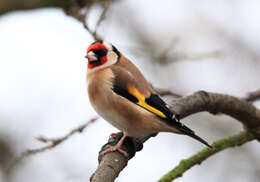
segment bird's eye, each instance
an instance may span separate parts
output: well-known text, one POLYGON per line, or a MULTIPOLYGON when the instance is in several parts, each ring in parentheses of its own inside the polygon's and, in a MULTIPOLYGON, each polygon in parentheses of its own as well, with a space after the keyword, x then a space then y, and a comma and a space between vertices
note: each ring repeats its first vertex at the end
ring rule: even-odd
POLYGON ((108 51, 105 49, 101 49, 97 50, 93 50, 93 51, 97 56, 101 57, 106 56, 108 51))

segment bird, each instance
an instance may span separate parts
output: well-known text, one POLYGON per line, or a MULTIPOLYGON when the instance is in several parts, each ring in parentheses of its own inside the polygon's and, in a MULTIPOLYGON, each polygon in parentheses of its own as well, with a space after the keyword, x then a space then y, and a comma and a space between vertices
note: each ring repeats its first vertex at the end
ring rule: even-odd
POLYGON ((168 104, 162 100, 146 79, 140 70, 114 46, 109 41, 98 40, 90 44, 87 50, 87 55, 85 56, 88 60, 87 67, 87 79, 86 77, 88 95, 90 102, 94 109, 100 116, 122 132, 123 132, 123 135, 117 144, 113 146, 109 146, 103 153, 107 153, 115 151, 118 151, 127 157, 127 153, 123 150, 122 145, 126 137, 128 137, 136 139, 149 136, 161 132, 168 132, 186 135, 195 139, 211 148, 213 147, 204 140, 195 134, 195 132, 180 122, 179 115, 169 108, 168 104))

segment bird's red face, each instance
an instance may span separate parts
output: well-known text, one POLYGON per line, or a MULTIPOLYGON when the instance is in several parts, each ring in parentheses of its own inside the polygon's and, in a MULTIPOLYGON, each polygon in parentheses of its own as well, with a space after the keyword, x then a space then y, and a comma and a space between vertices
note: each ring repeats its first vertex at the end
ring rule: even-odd
POLYGON ((88 68, 90 69, 94 68, 98 66, 100 66, 106 63, 108 59, 107 54, 109 50, 108 49, 106 45, 100 40, 101 41, 96 41, 90 45, 87 49, 87 54, 86 58, 88 59, 88 68))
POLYGON ((96 68, 103 65, 106 66, 108 66, 114 64, 118 61, 120 57, 120 53, 112 44, 105 41, 99 40, 91 44, 87 49, 87 53, 86 57, 88 60, 88 69, 91 69, 96 68))

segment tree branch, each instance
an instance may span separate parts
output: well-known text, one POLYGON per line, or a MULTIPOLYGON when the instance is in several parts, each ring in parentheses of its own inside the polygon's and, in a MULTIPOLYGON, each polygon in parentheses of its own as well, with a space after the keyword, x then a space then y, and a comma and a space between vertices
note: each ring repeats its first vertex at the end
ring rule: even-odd
POLYGON ((104 1, 103 10, 96 24, 92 35, 95 40, 97 40, 101 39, 101 36, 97 36, 97 31, 100 25, 104 20, 106 16, 106 14, 110 6, 110 2, 111 1, 108 0, 104 1), (98 38, 100 39, 97 39, 98 38))
POLYGON ((21 10, 29 10, 43 8, 51 7, 55 7, 63 9, 70 9, 71 6, 76 3, 82 8, 84 8, 90 5, 99 3, 103 3, 106 1, 113 1, 111 0, 2 0, 0 3, 0 15, 11 12, 21 10))
POLYGON ((32 0, 2 0, 0 4, 0 15, 2 15, 9 12, 20 10, 28 10, 40 8, 49 7, 62 7, 62 8, 68 5, 69 5, 70 2, 69 1, 53 0, 36 0, 38 1, 32 0))
POLYGON ((52 138, 53 139, 44 137, 43 136, 37 137, 37 140, 48 144, 44 146, 39 148, 32 149, 28 149, 21 153, 21 155, 14 160, 12 162, 6 169, 6 172, 8 172, 18 163, 23 159, 32 155, 34 155, 43 152, 47 150, 52 149, 59 145, 65 141, 73 135, 79 132, 79 133, 83 132, 83 130, 91 124, 95 122, 98 118, 96 117, 91 119, 85 123, 73 129, 68 133, 62 137, 52 138))
POLYGON ((260 126, 260 111, 254 106, 250 103, 238 98, 231 96, 223 94, 212 93, 203 91, 199 91, 189 96, 178 99, 172 101, 170 105, 172 110, 179 114, 181 118, 185 117, 192 114, 204 111, 206 111, 212 114, 216 114, 221 113, 228 115, 236 119, 242 123, 249 128, 256 128, 260 126))
POLYGON ((253 135, 245 131, 237 135, 222 139, 217 141, 212 144, 213 148, 213 149, 206 148, 202 150, 196 154, 186 159, 181 161, 178 166, 177 166, 162 177, 159 181, 160 182, 170 182, 177 178, 181 177, 184 173, 192 167, 200 164, 205 160, 215 154, 219 152, 228 148, 242 145, 254 139, 253 135))
POLYGON ((82 7, 82 6, 78 1, 74 1, 70 6, 69 8, 65 9, 64 8, 65 13, 73 17, 81 22, 86 30, 87 30, 94 39, 95 40, 100 40, 102 39, 100 35, 97 32, 97 28, 98 30, 99 26, 105 18, 107 12, 110 6, 110 1, 112 0, 102 0, 100 4, 102 4, 103 8, 101 15, 100 14, 99 18, 96 23, 94 30, 91 30, 91 29, 88 24, 87 20, 88 14, 89 13, 91 9, 93 4, 89 3, 88 6, 82 7), (83 10, 84 8, 84 12, 83 10))
POLYGON ((248 93, 247 97, 245 97, 245 100, 249 102, 254 102, 259 100, 260 98, 260 88, 259 90, 252 92, 248 93))
POLYGON ((86 30, 92 35, 95 40, 100 40, 101 36, 97 34, 97 30, 99 26, 104 19, 111 2, 111 0, 57 0, 22 0, 24 1, 18 0, 5 0, 0 3, 0 15, 2 15, 9 12, 20 10, 28 10, 41 8, 50 7, 55 7, 63 9, 65 13, 73 17, 81 22, 86 30), (103 6, 103 10, 95 26, 94 30, 90 29, 87 22, 86 21, 87 16, 93 4, 97 4, 97 3, 102 5, 103 6))
MULTIPOLYGON (((213 114, 222 113, 230 116, 238 120, 250 129, 248 131, 255 137, 259 140, 260 138, 260 111, 250 103, 242 99, 227 95, 223 94, 212 93, 201 91, 188 96, 172 101, 170 105, 173 110, 180 115, 180 119, 199 112, 206 111, 213 114)), ((116 151, 106 155, 100 159, 98 168, 94 173, 91 178, 91 182, 101 182, 104 178, 108 182, 113 182, 115 179, 124 168, 126 166, 129 159, 124 158, 121 153, 116 151)), ((130 151, 135 150, 136 146, 134 145, 129 146, 124 143, 124 148, 125 146, 127 152, 130 151)), ((218 143, 214 143, 215 148, 211 151, 222 150, 218 147, 224 147, 227 145, 219 145, 218 143)), ((117 143, 118 139, 113 142, 117 143)), ((212 149, 204 149, 207 151, 212 149)), ((144 141, 149 138, 148 136, 144 141)))

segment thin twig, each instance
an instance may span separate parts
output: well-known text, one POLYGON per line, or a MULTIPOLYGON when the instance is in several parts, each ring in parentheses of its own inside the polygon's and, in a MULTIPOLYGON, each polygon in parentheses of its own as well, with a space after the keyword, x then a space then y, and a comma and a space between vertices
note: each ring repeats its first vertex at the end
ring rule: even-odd
POLYGON ((213 149, 205 148, 196 154, 186 159, 181 161, 178 166, 177 166, 162 177, 159 181, 160 182, 170 182, 177 178, 181 177, 184 173, 192 167, 200 164, 208 158, 219 152, 231 147, 239 146, 243 144, 253 140, 255 136, 245 131, 234 136, 222 139, 217 141, 213 143, 213 149))
POLYGON ((37 140, 42 142, 44 143, 48 143, 47 145, 39 148, 32 149, 28 149, 21 153, 21 155, 17 157, 17 158, 13 160, 6 170, 6 172, 8 172, 18 163, 23 159, 32 155, 40 153, 46 151, 46 150, 54 148, 60 144, 64 142, 70 137, 76 133, 79 132, 79 133, 83 132, 83 130, 91 124, 95 122, 98 118, 96 117, 91 119, 85 123, 73 129, 68 133, 62 137, 52 138, 53 139, 44 137, 43 136, 37 137, 37 140))
POLYGON ((89 27, 87 21, 89 13, 92 7, 92 5, 88 5, 90 6, 87 6, 85 12, 83 14, 81 19, 78 19, 83 25, 86 30, 92 35, 95 40, 96 40, 95 36, 93 35, 94 33, 89 27))
POLYGON ((103 3, 103 9, 101 14, 99 17, 99 18, 96 23, 94 30, 91 29, 88 24, 87 18, 90 11, 92 7, 92 4, 88 4, 88 6, 84 7, 85 9, 85 11, 82 11, 83 8, 75 1, 72 5, 68 10, 65 10, 67 14, 73 17, 78 20, 82 23, 84 27, 90 34, 95 40, 100 40, 102 39, 100 35, 97 32, 98 29, 101 23, 104 21, 105 17, 106 14, 110 6, 110 2, 109 0, 105 0, 103 3))
POLYGON ((97 29, 91 30, 88 25, 87 21, 87 17, 90 9, 92 8, 90 7, 91 8, 87 8, 87 10, 83 15, 84 18, 80 20, 82 23, 84 27, 90 34, 95 40, 100 40, 102 39, 100 35, 97 33, 97 29))
MULTIPOLYGON (((107 12, 110 6, 110 2, 111 1, 108 0, 104 1, 104 5, 103 10, 100 16, 99 17, 98 21, 97 22, 93 33, 93 37, 95 38, 97 34, 97 31, 100 25, 103 21, 105 18, 107 12)), ((99 37, 100 39, 100 36, 99 37)))

